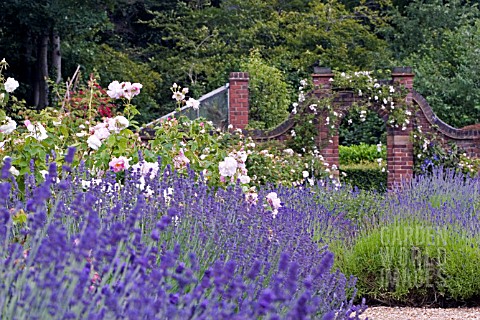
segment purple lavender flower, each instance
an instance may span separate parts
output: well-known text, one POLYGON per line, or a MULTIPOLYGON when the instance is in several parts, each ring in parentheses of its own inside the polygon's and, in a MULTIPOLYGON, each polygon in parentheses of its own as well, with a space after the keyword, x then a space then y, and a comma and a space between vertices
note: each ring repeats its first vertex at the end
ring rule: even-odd
MULTIPOLYGON (((0 212, 5 214, 7 226, 11 226, 9 208, 23 208, 28 214, 27 224, 17 226, 22 239, 16 238, 6 228, 0 235, 6 245, 0 246, 1 257, 7 257, 0 270, 5 286, 0 288, 0 310, 8 310, 1 317, 12 318, 11 310, 15 310, 17 317, 39 317, 48 313, 59 318, 210 318, 251 319, 264 315, 272 319, 318 317, 333 312, 344 315, 353 307, 353 301, 346 293, 352 286, 341 273, 331 271, 333 255, 315 241, 311 230, 316 230, 316 235, 327 239, 336 236, 334 226, 344 226, 344 221, 312 200, 310 192, 280 188, 274 190, 285 203, 275 219, 261 204, 249 206, 240 187, 232 187, 226 190, 214 190, 190 176, 177 176, 172 173, 147 181, 154 193, 150 199, 138 188, 138 174, 126 172, 122 187, 113 187, 116 178, 109 174, 98 184, 85 189, 79 181, 89 179, 89 173, 79 166, 66 175, 58 175, 59 184, 50 179, 38 186, 32 181, 22 201, 11 197, 12 184, 0 183, 0 204, 0 212), (170 202, 165 201, 164 193, 173 188, 170 202)), ((51 165, 51 178, 57 178, 55 165, 51 165)), ((259 194, 267 194, 273 190, 261 189, 259 194)))

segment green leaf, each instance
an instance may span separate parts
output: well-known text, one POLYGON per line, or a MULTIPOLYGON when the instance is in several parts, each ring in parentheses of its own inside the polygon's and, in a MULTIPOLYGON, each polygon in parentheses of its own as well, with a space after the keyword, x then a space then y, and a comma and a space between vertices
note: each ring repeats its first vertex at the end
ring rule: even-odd
POLYGON ((23 209, 20 209, 13 217, 12 219, 15 225, 16 224, 25 224, 27 221, 27 215, 24 211, 23 209))

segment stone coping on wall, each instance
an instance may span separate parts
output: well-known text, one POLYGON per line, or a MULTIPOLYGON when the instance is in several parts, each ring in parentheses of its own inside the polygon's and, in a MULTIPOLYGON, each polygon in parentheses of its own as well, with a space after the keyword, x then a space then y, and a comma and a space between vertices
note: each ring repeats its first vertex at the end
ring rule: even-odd
POLYGON ((437 126, 437 130, 444 134, 446 136, 455 140, 480 139, 480 129, 470 128, 474 126, 463 128, 455 128, 451 126, 444 122, 436 116, 431 107, 425 98, 420 94, 414 90, 413 90, 412 94, 413 98, 413 102, 417 104, 420 108, 429 123, 433 125, 437 126))
POLYGON ((295 121, 292 115, 290 115, 289 118, 277 126, 273 129, 269 130, 262 130, 258 129, 250 130, 246 129, 242 130, 242 133, 251 137, 255 141, 260 141, 258 142, 265 141, 275 139, 280 137, 288 132, 295 125, 295 121))

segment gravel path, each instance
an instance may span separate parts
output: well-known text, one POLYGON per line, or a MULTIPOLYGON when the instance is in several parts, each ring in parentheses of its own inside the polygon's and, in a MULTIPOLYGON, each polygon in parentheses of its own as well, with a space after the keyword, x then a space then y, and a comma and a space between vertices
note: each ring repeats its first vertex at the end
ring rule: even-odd
POLYGON ((447 309, 437 308, 419 308, 397 307, 369 307, 366 311, 360 318, 364 320, 367 316, 369 320, 390 320, 394 319, 403 320, 471 320, 476 319, 480 320, 480 308, 451 308, 447 309))

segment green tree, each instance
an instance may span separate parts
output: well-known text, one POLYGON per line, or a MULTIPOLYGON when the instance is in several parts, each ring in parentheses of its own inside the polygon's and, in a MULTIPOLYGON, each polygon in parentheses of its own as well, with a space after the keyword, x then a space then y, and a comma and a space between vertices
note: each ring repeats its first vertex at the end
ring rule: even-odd
POLYGON ((27 96, 29 103, 39 107, 48 105, 48 94, 49 90, 46 79, 53 78, 56 82, 60 82, 62 78, 62 57, 60 45, 62 40, 75 37, 80 37, 95 30, 108 21, 106 10, 111 1, 88 0, 79 2, 72 0, 15 0, 0 2, 0 23, 3 27, 5 37, 0 38, 0 50, 8 55, 14 69, 22 71, 19 76, 22 83, 27 84, 27 89, 31 94, 27 96))
POLYGON ((290 103, 290 96, 287 83, 284 81, 284 77, 281 71, 274 67, 267 65, 257 49, 251 52, 249 59, 242 63, 241 67, 242 71, 248 72, 250 77, 249 83, 250 99, 249 128, 266 129, 273 128, 285 120, 289 114, 288 110, 290 103))
POLYGON ((480 40, 479 32, 480 10, 477 2, 465 0, 413 0, 404 9, 404 14, 398 13, 393 21, 395 35, 391 43, 392 48, 396 53, 399 65, 412 65, 416 74, 415 83, 415 89, 425 96, 436 114, 443 120, 453 126, 460 127, 478 122, 480 118, 480 87, 478 76, 480 53, 477 48, 480 40))
POLYGON ((439 118, 452 126, 461 127, 479 122, 480 116, 480 83, 478 75, 480 68, 480 53, 479 49, 480 37, 480 20, 473 26, 466 25, 452 30, 444 31, 440 47, 433 44, 423 44, 419 52, 413 53, 405 59, 405 63, 413 66, 416 75, 415 82, 415 87, 428 101, 439 118))

